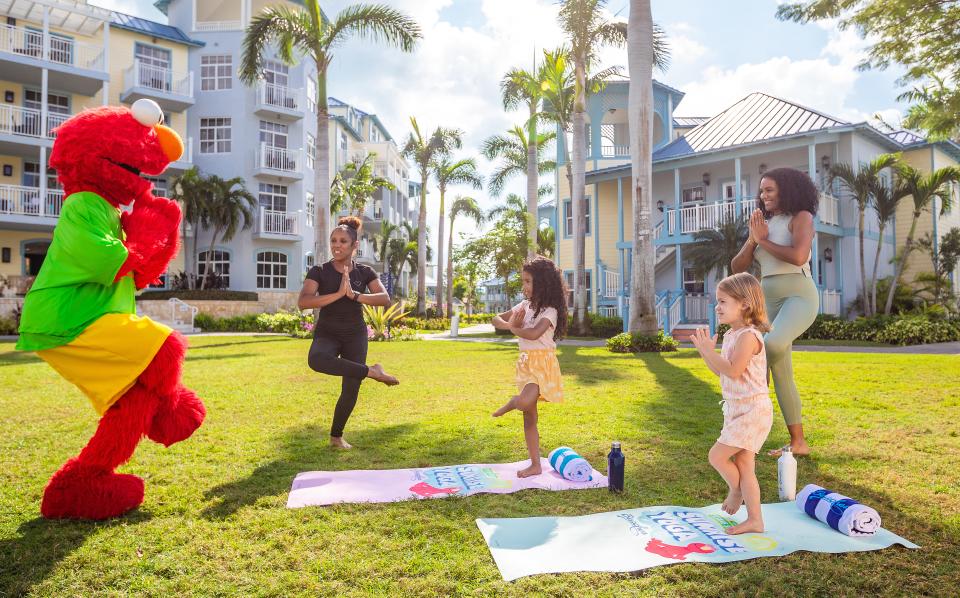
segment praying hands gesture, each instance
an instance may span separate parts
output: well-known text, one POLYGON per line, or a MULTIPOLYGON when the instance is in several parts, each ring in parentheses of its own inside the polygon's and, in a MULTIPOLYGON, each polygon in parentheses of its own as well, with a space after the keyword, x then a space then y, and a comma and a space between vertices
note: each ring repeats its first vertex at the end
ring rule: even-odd
POLYGON ((769 228, 761 210, 757 209, 751 214, 749 221, 749 237, 752 242, 759 245, 759 242, 767 239, 769 234, 769 228))
POLYGON ((701 355, 703 355, 708 352, 714 352, 717 341, 717 334, 711 337, 707 328, 697 328, 691 338, 692 343, 701 355))
POLYGON ((518 308, 512 315, 510 321, 510 330, 516 332, 516 330, 523 328, 524 321, 526 317, 526 310, 523 308, 518 308))
POLYGON ((351 300, 354 298, 354 294, 349 277, 350 269, 350 265, 344 265, 339 293, 343 296, 351 300))

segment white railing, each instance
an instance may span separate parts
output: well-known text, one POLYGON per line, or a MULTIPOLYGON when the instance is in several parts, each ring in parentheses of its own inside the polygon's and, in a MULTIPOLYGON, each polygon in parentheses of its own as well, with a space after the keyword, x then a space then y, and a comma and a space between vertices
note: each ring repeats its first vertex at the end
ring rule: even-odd
POLYGON ((598 314, 604 317, 615 317, 619 315, 619 310, 617 306, 600 306, 598 314))
POLYGON ((608 298, 614 298, 619 295, 622 287, 621 282, 621 277, 619 272, 604 270, 604 292, 603 297, 608 298))
POLYGON ((104 47, 75 41, 52 35, 48 36, 45 44, 43 32, 30 29, 3 24, 0 28, 0 51, 34 58, 64 65, 94 70, 104 70, 104 47))
POLYGON ((229 21, 216 21, 196 22, 195 24, 194 31, 203 32, 234 31, 243 29, 243 23, 239 20, 233 20, 229 21))
POLYGON ((144 63, 139 60, 135 60, 133 65, 124 70, 125 89, 137 88, 145 88, 161 92, 189 97, 193 95, 193 78, 191 72, 183 73, 176 73, 169 69, 144 63))
POLYGON ((261 206, 260 211, 260 231, 264 233, 295 236, 300 234, 299 219, 299 214, 295 212, 290 212, 271 210, 261 206))
POLYGON ((59 217, 63 201, 63 191, 55 189, 47 190, 46 201, 41 203, 40 189, 36 187, 9 185, 0 185, 0 214, 11 214, 42 217, 59 217))
POLYGON ((842 314, 842 303, 840 291, 825 289, 821 291, 821 309, 823 314, 834 315, 838 316, 842 314))
POLYGON ((654 239, 659 239, 663 236, 664 226, 664 222, 662 221, 658 224, 657 224, 654 230, 654 239))
POLYGON ((195 329, 194 324, 196 316, 199 310, 197 307, 188 304, 177 298, 171 298, 168 300, 171 310, 171 319, 172 327, 182 331, 193 332, 195 329))
POLYGON ((839 200, 832 195, 825 193, 820 193, 819 202, 818 214, 820 221, 826 224, 839 225, 839 200))
POLYGON ((655 306, 655 310, 658 324, 662 325, 666 327, 665 332, 670 333, 670 328, 666 325, 667 313, 668 308, 666 304, 667 298, 667 294, 657 299, 655 306))
MULTIPOLYGON (((680 208, 680 229, 682 234, 689 234, 704 230, 716 229, 724 223, 732 221, 737 217, 736 210, 736 202, 728 201, 680 208)), ((755 207, 751 201, 741 202, 739 217, 747 217, 755 207)), ((670 218, 676 210, 669 210, 667 218, 670 218)))
POLYGON ((268 146, 262 143, 260 147, 257 151, 256 162, 258 167, 267 169, 294 172, 300 172, 300 151, 283 148, 268 146))
POLYGON ((283 108, 292 110, 303 111, 303 106, 302 95, 301 91, 278 85, 267 83, 261 80, 257 87, 257 104, 283 108))
POLYGON ((51 138, 55 138, 55 134, 53 130, 63 124, 67 120, 73 116, 72 114, 65 114, 50 112, 48 110, 47 121, 47 136, 51 138))
POLYGON ((681 322, 682 312, 681 310, 682 306, 681 296, 677 294, 677 297, 673 299, 669 307, 666 333, 670 334, 676 326, 681 322))
POLYGON ((709 321, 710 300, 709 296, 700 294, 693 294, 687 293, 684 300, 685 308, 685 319, 688 321, 709 321))
POLYGON ((629 145, 605 145, 601 147, 601 157, 622 157, 631 155, 629 145))

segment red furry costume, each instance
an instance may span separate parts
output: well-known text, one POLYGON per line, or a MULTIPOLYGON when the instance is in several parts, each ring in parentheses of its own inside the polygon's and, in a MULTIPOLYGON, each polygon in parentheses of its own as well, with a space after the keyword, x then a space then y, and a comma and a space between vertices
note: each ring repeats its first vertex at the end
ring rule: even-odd
POLYGON ((18 349, 32 350, 87 394, 102 417, 92 439, 77 457, 69 459, 54 475, 45 489, 41 509, 43 517, 101 519, 116 517, 143 503, 144 482, 134 475, 114 473, 114 469, 127 461, 144 435, 167 446, 188 438, 203 422, 206 410, 198 397, 180 383, 187 342, 182 335, 148 319, 135 316, 134 291, 155 282, 177 252, 181 214, 176 202, 151 195, 152 184, 139 173, 159 174, 184 151, 178 134, 162 125, 162 111, 153 101, 139 100, 132 109, 110 106, 85 111, 59 126, 50 160, 67 195, 44 266, 25 300, 18 349), (133 203, 131 212, 118 209, 133 203))

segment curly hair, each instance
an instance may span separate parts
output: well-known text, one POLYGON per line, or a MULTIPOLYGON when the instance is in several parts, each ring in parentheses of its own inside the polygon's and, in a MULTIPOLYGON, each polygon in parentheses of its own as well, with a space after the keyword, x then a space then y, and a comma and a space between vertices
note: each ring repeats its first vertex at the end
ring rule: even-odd
POLYGON ((340 217, 335 228, 343 230, 350 236, 352 241, 357 241, 358 237, 358 233, 362 227, 362 220, 355 216, 340 217))
POLYGON ((530 299, 530 304, 534 311, 535 318, 545 309, 549 307, 555 308, 557 312, 557 323, 553 336, 554 340, 559 340, 565 336, 567 329, 567 295, 568 291, 561 272, 551 260, 543 256, 538 255, 532 259, 526 261, 522 269, 532 276, 532 295, 530 299))
MULTIPOLYGON (((788 215, 792 215, 802 211, 807 211, 815 216, 819 205, 819 192, 810 177, 804 172, 791 168, 784 167, 767 170, 761 177, 761 188, 763 178, 771 179, 776 182, 778 190, 779 204, 780 211, 788 215)), ((758 190, 757 199, 757 207, 763 212, 765 219, 772 216, 765 209, 758 190)))

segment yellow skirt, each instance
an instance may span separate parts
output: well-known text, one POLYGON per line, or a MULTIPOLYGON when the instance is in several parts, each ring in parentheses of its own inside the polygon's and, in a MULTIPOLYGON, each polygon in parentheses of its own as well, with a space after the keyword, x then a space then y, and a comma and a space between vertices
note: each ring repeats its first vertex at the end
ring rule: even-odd
POLYGON ((106 314, 95 321, 75 339, 66 345, 38 351, 37 355, 43 359, 63 377, 78 387, 90 400, 94 408, 101 416, 128 390, 135 384, 137 379, 150 363, 171 332, 171 328, 146 318, 128 314, 106 314))
POLYGON ((558 403, 563 402, 561 373, 555 351, 551 349, 535 349, 520 352, 516 367, 516 384, 520 392, 528 384, 536 384, 539 388, 539 400, 558 403))

